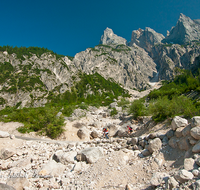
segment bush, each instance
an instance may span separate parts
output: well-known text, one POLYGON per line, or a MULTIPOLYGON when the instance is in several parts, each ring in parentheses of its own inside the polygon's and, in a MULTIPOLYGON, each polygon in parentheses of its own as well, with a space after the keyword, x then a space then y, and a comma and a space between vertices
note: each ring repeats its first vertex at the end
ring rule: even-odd
POLYGON ((34 131, 40 133, 40 134, 44 134, 50 137, 51 138, 55 138, 59 136, 64 130, 63 128, 64 122, 64 118, 62 117, 58 117, 56 116, 58 111, 56 108, 45 106, 47 107, 33 108, 13 109, 6 108, 5 110, 1 110, 0 114, 1 113, 6 113, 10 114, 4 119, 2 118, 3 121, 14 121, 24 123, 24 126, 19 128, 18 131, 24 133, 34 131))
POLYGON ((170 101, 166 96, 158 98, 156 101, 151 101, 149 105, 149 112, 153 117, 154 121, 158 122, 161 121, 162 121, 170 117, 171 118, 178 115, 182 115, 185 117, 190 117, 200 114, 197 112, 199 112, 198 110, 193 103, 193 101, 188 98, 187 97, 182 95, 183 96, 174 96, 170 101))
POLYGON ((155 102, 154 100, 150 102, 149 107, 149 113, 152 114, 154 121, 161 121, 165 120, 169 115, 170 117, 170 112, 169 108, 170 104, 170 100, 166 97, 168 96, 163 96, 165 97, 159 97, 155 102))
POLYGON ((75 105, 68 105, 64 106, 64 107, 62 111, 63 115, 68 116, 66 117, 70 117, 73 112, 75 109, 75 105))
POLYGON ((129 113, 132 114, 134 119, 137 119, 138 116, 142 116, 147 114, 146 113, 147 110, 144 104, 144 99, 140 99, 138 100, 134 100, 131 105, 129 109, 129 113))

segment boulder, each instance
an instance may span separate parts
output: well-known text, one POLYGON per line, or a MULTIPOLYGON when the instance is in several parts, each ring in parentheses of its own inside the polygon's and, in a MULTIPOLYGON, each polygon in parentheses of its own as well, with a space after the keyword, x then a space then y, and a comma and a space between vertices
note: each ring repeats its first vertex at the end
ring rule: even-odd
POLYGON ((185 158, 184 161, 184 169, 187 170, 193 170, 195 162, 195 160, 191 158, 185 158))
POLYGON ((95 163, 99 158, 103 157, 104 153, 103 155, 103 149, 100 147, 88 147, 90 148, 86 148, 82 150, 79 152, 78 153, 76 157, 78 161, 85 161, 92 164, 93 163, 95 163))
POLYGON ((175 116, 172 121, 171 126, 174 131, 178 128, 180 127, 184 127, 188 125, 188 121, 185 119, 178 116, 175 116))
POLYGON ((133 146, 138 144, 138 137, 133 137, 130 141, 130 142, 133 146))
POLYGON ((185 128, 183 127, 179 127, 181 128, 177 128, 175 132, 175 136, 178 138, 180 138, 182 135, 182 130, 185 128))
POLYGON ((165 160, 164 155, 161 151, 160 153, 156 155, 154 161, 156 162, 159 167, 162 167, 165 160))
POLYGON ((177 143, 178 143, 178 148, 181 150, 188 150, 190 147, 189 141, 186 137, 182 137, 177 143))
POLYGON ((156 133, 153 133, 149 134, 148 138, 151 139, 153 139, 157 137, 157 134, 156 133))
POLYGON ((0 131, 0 138, 6 138, 10 136, 10 134, 8 132, 0 131))
POLYGON ((199 140, 200 140, 200 126, 199 126, 192 128, 190 131, 191 136, 196 139, 199 140))
POLYGON ((95 121, 94 123, 90 124, 92 126, 96 128, 101 128, 101 124, 102 125, 99 121, 95 121))
POLYGON ((188 136, 189 143, 192 145, 198 144, 197 143, 198 141, 191 136, 188 136))
POLYGON ((161 184, 166 182, 169 177, 169 174, 160 172, 155 172, 157 173, 154 173, 152 178, 151 178, 150 182, 152 186, 157 186, 161 184))
POLYGON ((85 170, 89 167, 88 166, 85 162, 77 162, 72 170, 72 171, 76 172, 80 172, 85 170))
POLYGON ((200 141, 198 141, 198 143, 193 146, 192 151, 194 153, 199 153, 200 151, 200 141))
POLYGON ((128 137, 128 132, 127 134, 126 130, 122 129, 119 129, 116 134, 115 136, 122 137, 128 137))
POLYGON ((194 175, 190 172, 184 169, 177 171, 174 175, 175 179, 181 183, 184 183, 192 179, 193 179, 194 175))
POLYGON ((158 138, 154 138, 156 139, 151 140, 149 143, 148 149, 150 153, 154 153, 152 152, 157 151, 161 149, 162 147, 162 141, 158 138))
POLYGON ((107 126, 107 127, 109 131, 109 136, 115 136, 116 135, 119 128, 118 126, 114 124, 111 124, 107 126))
POLYGON ((175 188, 180 184, 173 178, 175 177, 169 177, 166 184, 166 188, 171 190, 171 189, 175 188))
POLYGON ((80 139, 85 140, 90 139, 90 131, 85 127, 82 128, 77 131, 77 135, 80 139))
POLYGON ((199 174, 199 170, 198 169, 194 169, 193 171, 192 169, 192 174, 197 177, 199 174))
POLYGON ((50 161, 42 167, 42 168, 39 173, 39 175, 44 176, 50 175, 53 176, 57 177, 63 174, 64 170, 65 170, 65 166, 63 164, 59 163, 58 163, 54 160, 52 160, 50 161))
POLYGON ((91 135, 92 138, 98 138, 99 137, 99 133, 95 130, 93 130, 90 135, 91 135))
POLYGON ((57 162, 59 162, 65 165, 70 163, 74 163, 75 161, 75 160, 77 153, 76 151, 64 152, 61 150, 56 152, 55 152, 53 156, 53 159, 57 162))
POLYGON ((200 116, 196 116, 192 118, 191 121, 191 126, 193 127, 200 126, 200 116))
POLYGON ((1 148, 0 155, 0 159, 6 160, 7 159, 13 156, 16 152, 16 151, 10 148, 3 148, 2 150, 1 148))

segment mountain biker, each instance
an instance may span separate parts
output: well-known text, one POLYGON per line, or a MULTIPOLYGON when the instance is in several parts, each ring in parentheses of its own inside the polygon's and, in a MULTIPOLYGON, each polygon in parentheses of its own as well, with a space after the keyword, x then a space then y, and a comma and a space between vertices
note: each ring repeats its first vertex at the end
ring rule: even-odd
POLYGON ((132 127, 131 126, 127 126, 128 135, 129 133, 130 135, 133 131, 132 127))
POLYGON ((103 136, 107 138, 108 139, 109 139, 108 134, 108 129, 107 128, 103 128, 103 136))

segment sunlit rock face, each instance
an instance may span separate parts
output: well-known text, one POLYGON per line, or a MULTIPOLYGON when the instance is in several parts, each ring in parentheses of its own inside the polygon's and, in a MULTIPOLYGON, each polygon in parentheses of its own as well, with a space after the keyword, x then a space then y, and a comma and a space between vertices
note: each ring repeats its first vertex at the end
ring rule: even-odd
POLYGON ((188 17, 181 13, 179 18, 175 27, 172 27, 172 28, 169 34, 162 42, 165 43, 183 44, 184 44, 191 41, 198 40, 200 39, 200 23, 199 19, 195 20, 192 20, 188 17))

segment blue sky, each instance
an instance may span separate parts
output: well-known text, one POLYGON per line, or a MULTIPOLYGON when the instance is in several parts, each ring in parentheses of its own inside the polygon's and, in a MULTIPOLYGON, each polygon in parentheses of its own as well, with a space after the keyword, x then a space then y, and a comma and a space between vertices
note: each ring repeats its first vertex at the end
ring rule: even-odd
POLYGON ((73 56, 77 53, 84 50, 89 47, 93 47, 98 44, 102 34, 106 27, 113 29, 114 33, 130 41, 132 31, 141 28, 149 27, 153 29, 157 32, 162 33, 165 37, 167 30, 171 30, 171 26, 175 26, 181 12, 192 19, 200 19, 200 0, 144 0, 140 1, 132 0, 77 0, 6 0, 1 2, 0 10, 1 22, 0 26, 1 30, 0 41, 0 46, 6 45, 22 47, 23 46, 27 47, 32 46, 45 47, 59 54, 73 56))

